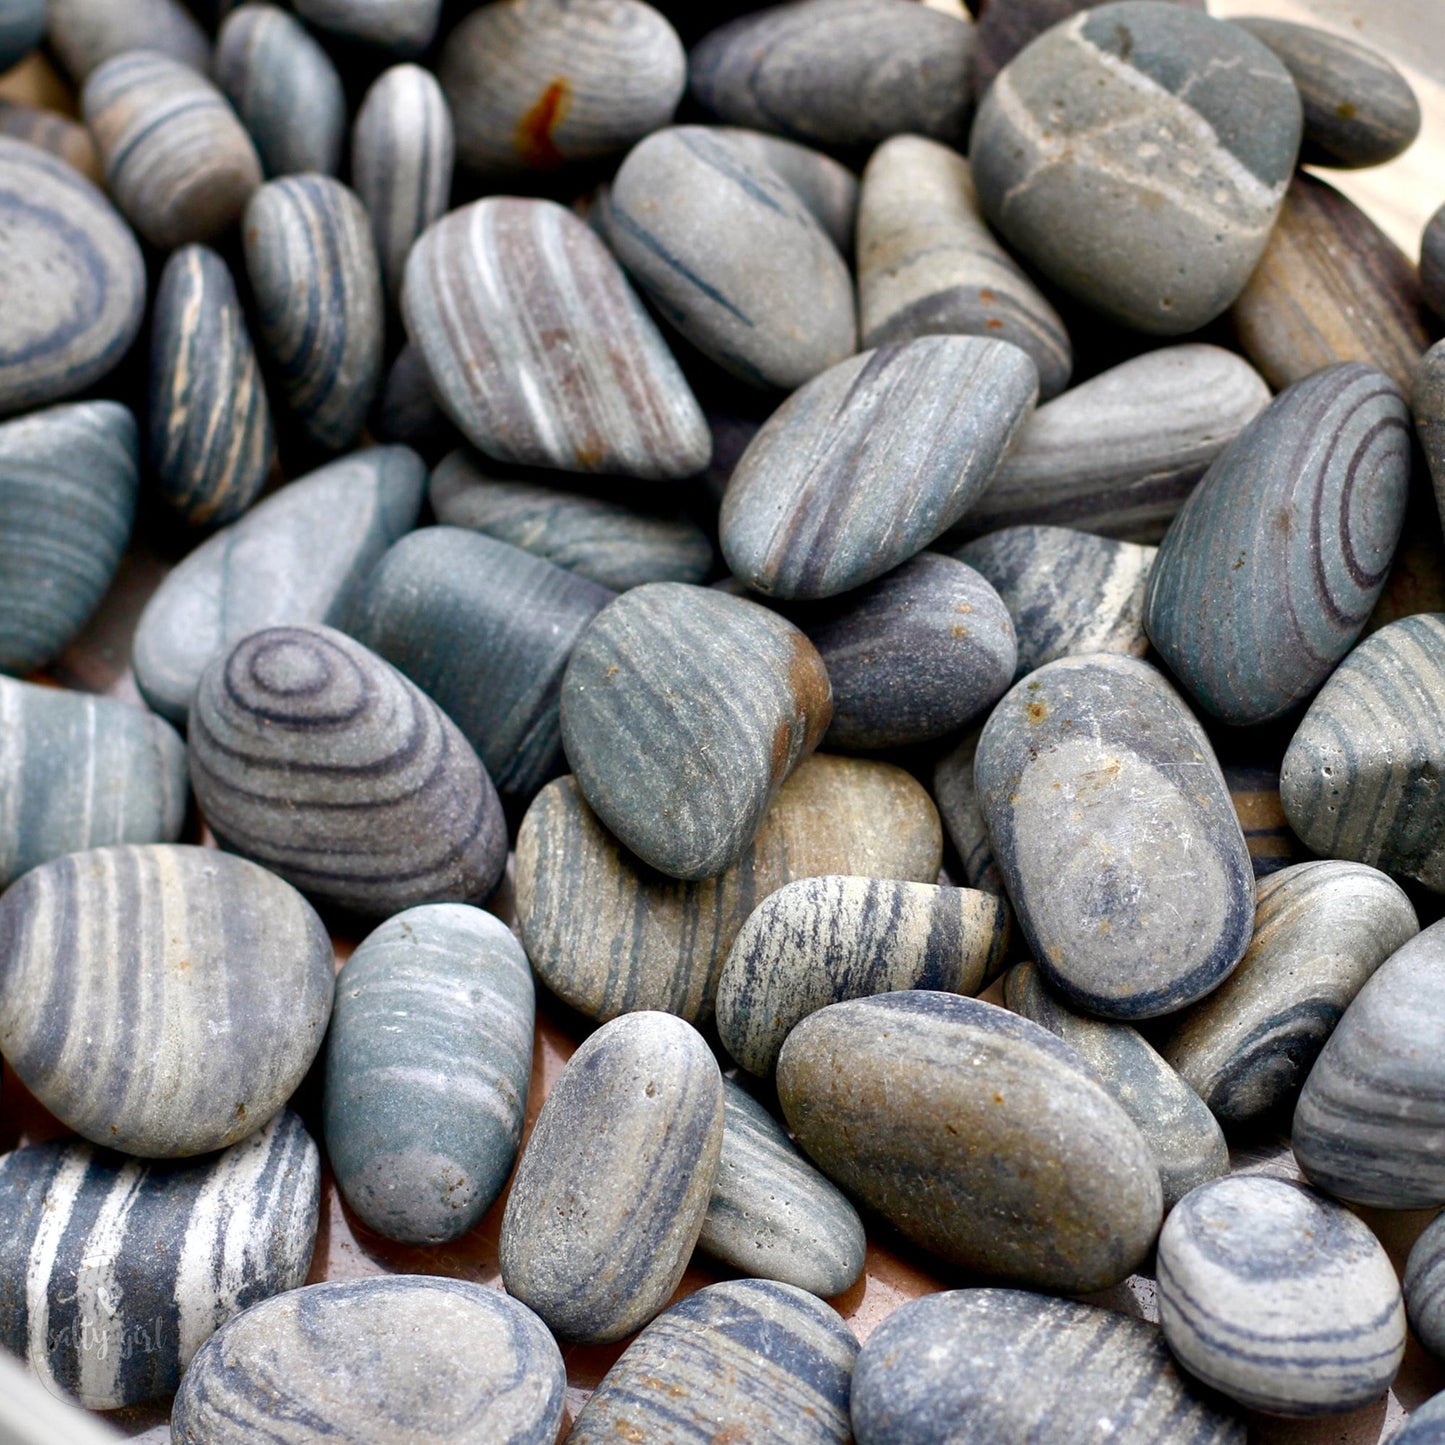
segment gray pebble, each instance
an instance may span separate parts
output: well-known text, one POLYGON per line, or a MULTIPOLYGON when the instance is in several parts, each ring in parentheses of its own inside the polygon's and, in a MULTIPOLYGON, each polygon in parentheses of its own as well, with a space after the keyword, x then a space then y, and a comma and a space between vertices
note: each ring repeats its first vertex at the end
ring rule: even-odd
POLYGON ((1235 810, 1240 820, 1257 881, 1312 856, 1288 826, 1279 792, 1280 775, 1278 764, 1246 760, 1224 765, 1223 771, 1235 810))
POLYGON ((859 179, 851 170, 824 152, 785 138, 741 127, 718 127, 719 132, 754 161, 768 165, 791 186, 845 259, 853 254, 859 196, 859 179))
POLYGON ((295 10, 306 22, 341 39, 375 47, 408 57, 419 54, 429 46, 435 36, 443 0, 293 0, 295 10))
POLYGON ((969 887, 1004 899, 1006 890, 1002 873, 995 860, 975 788, 974 769, 978 741, 982 731, 981 727, 970 730, 936 765, 933 780, 933 794, 943 822, 963 869, 963 875, 969 887))
POLYGON ((36 49, 45 38, 47 29, 46 0, 5 0, 0 6, 0 72, 8 71, 36 49))
POLYGON ((119 54, 141 48, 162 52, 204 76, 210 73, 211 53, 210 41, 184 5, 175 0, 46 0, 47 40, 74 82, 81 85, 99 65, 119 54))
POLYGON ((1445 1445, 1445 1392, 1436 1395, 1412 1412, 1400 1430, 1390 1437, 1389 1445, 1445 1445))
POLYGON ((1445 518, 1445 341, 1432 347, 1420 360, 1413 375, 1410 402, 1416 433, 1426 461, 1439 514, 1445 518))
POLYGON ((1421 1342, 1437 1357, 1445 1359, 1445 1216, 1438 1216, 1419 1236, 1409 1255, 1403 1281, 1404 1296, 1410 1325, 1421 1342))
POLYGON ((1438 317, 1445 318, 1445 203, 1430 218, 1422 234, 1419 276, 1425 301, 1438 317))

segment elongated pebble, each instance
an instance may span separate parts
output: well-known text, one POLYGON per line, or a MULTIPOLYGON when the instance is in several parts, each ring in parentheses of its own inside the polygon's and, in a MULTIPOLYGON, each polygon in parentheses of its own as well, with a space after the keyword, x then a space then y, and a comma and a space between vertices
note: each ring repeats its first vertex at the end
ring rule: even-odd
POLYGON ((409 57, 425 51, 435 36, 443 0, 296 0, 295 10, 306 22, 337 37, 409 57))
POLYGON ((205 33, 180 0, 46 0, 47 40, 76 84, 82 84, 99 65, 121 53, 143 48, 164 53, 203 76, 210 73, 211 46, 205 33))
POLYGON ((937 761, 933 779, 933 795, 948 835, 958 855, 968 887, 1002 898, 1006 897, 1003 876, 993 856, 974 782, 974 767, 981 726, 967 732, 956 746, 937 761))
POLYGON ((568 1439, 571 1445, 608 1445, 632 1435, 684 1445, 708 1445, 719 1440, 765 1440, 780 1445, 849 1445, 848 1395, 859 1344, 835 1312, 806 1293, 784 1283, 736 1280, 710 1285, 685 1298, 648 1326, 605 1376, 580 1413, 568 1439))
POLYGON ((66 162, 92 182, 101 182, 102 174, 99 158, 89 132, 85 126, 65 115, 10 100, 0 100, 0 134, 29 143, 49 152, 66 162))
POLYGON ((303 1284, 311 1258, 318 1224, 320 1159, 315 1145, 294 1113, 287 1111, 223 1152, 176 1166, 138 1160, 68 1138, 0 1155, 0 1339, 47 1387, 93 1409, 110 1409, 172 1394, 197 1350, 216 1329, 254 1303, 303 1284))
POLYGON ((392 1275, 387 1277, 329 1281, 294 1290, 247 1311, 214 1335, 187 1371, 172 1414, 172 1438, 179 1445, 302 1445, 303 1441, 375 1439, 382 1429, 393 1439, 444 1440, 460 1445, 553 1445, 564 1413, 566 1371, 558 1348, 537 1316, 499 1290, 441 1276, 392 1275))
POLYGON ((46 36, 47 21, 45 0, 7 0, 0 12, 0 72, 9 70, 37 48, 46 36))
POLYGON ((853 171, 824 152, 782 137, 741 127, 718 127, 731 143, 753 159, 769 166, 791 186, 845 258, 853 254, 860 181, 853 171))
POLYGON ((1445 1359, 1445 1217, 1438 1217, 1420 1235, 1411 1249, 1403 1279, 1403 1289, 1410 1326, 1427 1349, 1438 1358, 1445 1359))

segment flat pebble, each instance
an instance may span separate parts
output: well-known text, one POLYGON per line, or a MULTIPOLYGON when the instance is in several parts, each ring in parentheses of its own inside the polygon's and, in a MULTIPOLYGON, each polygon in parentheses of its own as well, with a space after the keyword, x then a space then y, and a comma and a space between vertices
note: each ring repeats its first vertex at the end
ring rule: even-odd
POLYGON ((90 180, 99 183, 102 179, 102 168, 89 131, 83 124, 59 113, 10 100, 0 99, 0 134, 29 143, 49 152, 64 161, 90 180))
POLYGON ((1421 1233, 1410 1252, 1403 1280, 1403 1288, 1409 1323, 1418 1338, 1436 1357, 1445 1359, 1445 1216, 1439 1216, 1421 1233))
POLYGON ((850 1445, 848 1397, 858 1344, 834 1310, 786 1283, 734 1280, 706 1286, 679 1302, 647 1327, 610 1370, 585 1404, 568 1438, 569 1445, 609 1445, 631 1438, 697 1445, 718 1441, 768 1441, 775 1445, 850 1445))
POLYGON ((301 1081, 322 1042, 333 995, 332 948, 318 916, 294 889, 255 864, 205 848, 155 843, 99 848, 47 862, 22 876, 0 899, 0 1047, 20 1078, 49 1112, 91 1141, 146 1157, 181 1157, 223 1147, 249 1135, 279 1111, 301 1081))
POLYGON ((859 196, 859 180, 853 171, 824 152, 785 138, 746 128, 725 126, 714 128, 753 160, 767 164, 792 187, 845 258, 853 253, 859 196))
POLYGON ((1278 1179, 1231 1177, 1203 1185, 1175 1208, 1163 1226, 1158 1245, 1158 1300, 1163 1334, 1175 1356, 1196 1378, 1246 1406, 1272 1414, 1303 1417, 1350 1412, 1382 1396, 1388 1388, 1404 1355, 1406 1324, 1399 1283, 1387 1253, 1362 1220, 1314 1191, 1278 1179))
POLYGON ((8 71, 38 47, 47 34, 46 0, 7 0, 0 12, 0 71, 8 71))
POLYGON ((558 1348, 536 1315, 498 1290, 442 1276, 391 1275, 387 1277, 329 1281, 295 1289, 248 1311, 217 1333, 193 1362, 175 1402, 171 1428, 176 1445, 295 1445, 320 1440, 448 1441, 453 1445, 552 1445, 563 1417, 567 1374, 558 1348))
POLYGON ((175 1165, 138 1160, 67 1138, 0 1155, 0 1343, 26 1360, 34 1374, 54 1393, 70 1395, 91 1409, 111 1409, 173 1394, 194 1354, 218 1327, 254 1303, 304 1283, 319 1225, 320 1161, 316 1147, 295 1115, 285 1110, 262 1128, 216 1155, 175 1165))
POLYGON ((205 33, 180 0, 46 0, 47 38, 50 46, 78 86, 102 63, 121 53, 143 48, 164 53, 202 75, 210 74, 211 46, 205 33))
POLYGON ((970 887, 1004 899, 1006 894, 1004 880, 993 854, 975 788, 974 767, 978 742, 982 730, 981 726, 971 730, 937 762, 933 779, 933 794, 943 822, 963 869, 963 876, 970 887))
POLYGON ((707 1043, 689 1024, 668 1014, 636 1011, 605 1024, 580 1045, 547 1095, 514 1177, 501 1227, 500 1266, 506 1291, 535 1310, 559 1338, 603 1344, 628 1335, 659 1313, 681 1280, 711 1198, 723 1139, 723 1082, 707 1043))
POLYGON ((1389 1445, 1441 1445, 1445 1440, 1445 1391, 1431 1398, 1412 1412, 1400 1430, 1390 1437, 1389 1445))
POLYGON ((409 58, 427 49, 436 35, 443 0, 294 0, 295 11, 308 23, 341 39, 375 47, 409 58))
POLYGON ((1419 273, 1424 299, 1437 316, 1445 320, 1445 203, 1428 220, 1422 236, 1419 273))

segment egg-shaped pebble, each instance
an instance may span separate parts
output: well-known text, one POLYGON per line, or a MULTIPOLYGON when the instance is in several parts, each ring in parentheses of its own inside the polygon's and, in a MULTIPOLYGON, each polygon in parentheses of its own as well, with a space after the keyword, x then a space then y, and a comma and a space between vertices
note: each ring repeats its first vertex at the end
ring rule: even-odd
POLYGON ((845 258, 853 253, 859 193, 859 179, 849 168, 824 152, 782 137, 741 127, 722 126, 713 128, 752 159, 770 167, 792 187, 845 258))
POLYGON ((442 8, 442 0, 294 0, 294 9, 307 23, 340 39, 374 47, 405 56, 413 56, 427 49, 435 36, 442 8))
POLYGON ((102 171, 93 141, 87 128, 79 122, 57 112, 6 99, 0 99, 0 134, 29 143, 53 154, 94 182, 102 181, 102 171))
POLYGON ((530 1310, 496 1289, 444 1276, 395 1275, 331 1281, 294 1289, 247 1311, 214 1335, 192 1363, 175 1401, 170 1431, 175 1445, 301 1445, 305 1442, 374 1439, 447 1441, 454 1445, 553 1445, 563 1416, 567 1375, 559 1350, 543 1324, 530 1310))
POLYGON ((1403 1280, 1403 1290, 1410 1326, 1427 1349, 1438 1358, 1445 1359, 1445 1216, 1438 1217, 1421 1233, 1410 1252, 1403 1280))
POLYGON ((47 41, 74 81, 81 85, 100 64, 122 53, 143 48, 164 53, 203 76, 210 73, 212 47, 205 33, 180 0, 46 0, 47 41))
POLYGON ((0 71, 8 71, 38 47, 46 35, 47 21, 45 0, 6 0, 0 7, 0 71))

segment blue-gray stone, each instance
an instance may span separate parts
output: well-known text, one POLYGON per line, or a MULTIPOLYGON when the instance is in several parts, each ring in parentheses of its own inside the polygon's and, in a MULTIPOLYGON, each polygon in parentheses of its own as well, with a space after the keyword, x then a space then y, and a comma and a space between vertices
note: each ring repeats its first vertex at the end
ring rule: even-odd
POLYGON ((1409 1323, 1422 1344, 1436 1356, 1445 1360, 1445 1216, 1439 1216, 1421 1233, 1410 1252, 1403 1280, 1403 1288, 1409 1323))
POLYGON ((372 432, 379 441, 410 446, 430 462, 457 448, 462 439, 434 397, 424 359, 418 349, 408 342, 400 351, 388 372, 369 424, 372 432))
POLYGON ((0 71, 8 70, 38 47, 46 33, 46 0, 0 0, 0 71))
POLYGON ((982 731, 981 727, 970 730, 936 765, 933 780, 933 795, 943 822, 963 869, 963 876, 969 887, 1003 898, 1006 892, 1002 874, 993 856, 975 785, 974 770, 978 741, 982 731))
POLYGON ((208 37, 180 0, 46 0, 48 42, 74 81, 80 85, 101 63, 123 52, 144 48, 165 53, 205 76, 210 73, 211 49, 208 37))
POLYGON ((1223 773, 1243 829, 1256 879, 1260 880, 1296 863, 1305 861, 1311 856, 1289 826, 1280 797, 1280 770, 1277 764, 1247 760, 1223 765, 1223 773))
POLYGON ((307 23, 340 38, 410 57, 425 51, 435 36, 443 0, 295 0, 294 8, 307 23))
POLYGON ((1445 1445, 1445 1391, 1434 1396, 1413 1412, 1400 1430, 1390 1438, 1389 1445, 1445 1445))
POLYGON ((1427 304, 1439 317, 1445 317, 1445 203, 1430 217, 1422 235, 1419 268, 1420 283, 1427 304))

